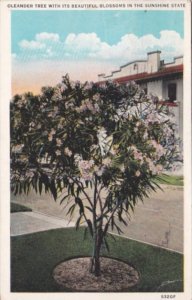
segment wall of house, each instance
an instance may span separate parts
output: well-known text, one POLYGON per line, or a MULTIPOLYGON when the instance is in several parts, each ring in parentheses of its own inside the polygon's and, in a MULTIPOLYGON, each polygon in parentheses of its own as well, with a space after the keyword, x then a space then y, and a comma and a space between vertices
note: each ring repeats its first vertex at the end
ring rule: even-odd
POLYGON ((162 96, 162 87, 163 85, 162 80, 155 80, 157 81, 152 81, 147 83, 147 93, 149 94, 153 94, 154 96, 158 96, 159 100, 160 99, 164 98, 162 96))
POLYGON ((139 62, 134 62, 130 64, 126 65, 128 66, 121 67, 121 71, 119 75, 118 73, 118 77, 120 74, 122 77, 125 76, 133 75, 146 72, 147 70, 147 65, 146 61, 140 62, 142 61, 137 61, 139 62))
POLYGON ((115 79, 121 77, 132 75, 135 75, 141 73, 147 72, 147 62, 145 61, 137 61, 121 67, 121 69, 114 72, 104 77, 104 79, 111 79, 109 80, 115 79))
POLYGON ((111 74, 110 79, 115 79, 121 77, 122 77, 121 71, 119 71, 121 70, 117 71, 111 74))

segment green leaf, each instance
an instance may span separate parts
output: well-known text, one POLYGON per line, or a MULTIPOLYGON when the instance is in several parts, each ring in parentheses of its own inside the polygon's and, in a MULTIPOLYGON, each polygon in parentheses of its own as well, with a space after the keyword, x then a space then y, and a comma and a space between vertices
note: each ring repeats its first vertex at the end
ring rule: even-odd
POLYGON ((91 207, 87 206, 85 206, 86 210, 87 208, 92 214, 93 210, 91 207))
POLYGON ((76 204, 73 204, 69 209, 66 215, 70 214, 71 217, 73 213, 76 206, 76 204))
POLYGON ((55 201, 56 201, 57 197, 57 191, 54 180, 51 180, 50 186, 50 190, 52 194, 55 201))
POLYGON ((17 195, 18 191, 18 184, 16 182, 14 193, 14 195, 17 195))
POLYGON ((84 206, 82 201, 79 197, 75 197, 75 203, 78 204, 78 205, 80 209, 80 214, 83 213, 84 213, 84 206))
POLYGON ((84 232, 83 240, 85 240, 87 236, 87 227, 85 227, 84 232))
POLYGON ((83 216, 84 215, 80 215, 78 219, 77 218, 76 227, 76 231, 79 227, 80 223, 83 216))
POLYGON ((121 229, 116 223, 113 217, 111 220, 112 221, 111 224, 112 232, 115 228, 117 230, 118 234, 124 233, 123 232, 121 229))
POLYGON ((39 192, 41 196, 42 190, 42 181, 40 177, 39 180, 39 192))
POLYGON ((122 216, 122 212, 118 211, 118 218, 120 222, 122 222, 126 227, 128 225, 126 221, 124 220, 122 216))
POLYGON ((60 201, 60 204, 62 204, 64 200, 66 200, 69 196, 70 198, 70 194, 67 194, 67 195, 63 197, 60 201))
POLYGON ((104 237, 104 243, 107 250, 109 254, 110 251, 110 248, 108 242, 107 243, 107 239, 108 238, 104 237))
POLYGON ((92 223, 90 219, 88 219, 86 220, 88 225, 91 236, 93 237, 93 228, 92 223))

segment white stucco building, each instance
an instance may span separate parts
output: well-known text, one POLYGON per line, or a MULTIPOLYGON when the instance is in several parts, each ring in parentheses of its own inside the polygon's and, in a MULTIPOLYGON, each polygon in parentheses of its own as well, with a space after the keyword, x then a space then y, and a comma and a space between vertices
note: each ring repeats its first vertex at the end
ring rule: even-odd
POLYGON ((152 94, 157 96, 161 100, 163 104, 171 106, 175 114, 178 126, 179 134, 182 140, 183 134, 183 57, 181 56, 173 58, 173 61, 168 63, 164 63, 160 56, 162 51, 155 51, 147 53, 147 60, 139 60, 130 62, 122 66, 118 70, 112 71, 110 75, 100 74, 98 76, 98 81, 100 84, 108 80, 113 80, 121 84, 127 83, 127 82, 132 80, 139 84, 143 88, 147 94, 152 94))

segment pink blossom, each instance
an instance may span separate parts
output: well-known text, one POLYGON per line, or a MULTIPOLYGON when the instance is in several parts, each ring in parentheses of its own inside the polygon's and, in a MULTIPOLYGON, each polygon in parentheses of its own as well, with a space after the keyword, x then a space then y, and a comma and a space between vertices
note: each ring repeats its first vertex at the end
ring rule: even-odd
POLYGON ((61 146, 62 144, 62 143, 61 139, 57 138, 56 139, 57 146, 61 146))
POLYGON ((158 164, 157 163, 156 168, 158 174, 162 172, 163 168, 164 167, 160 164, 158 164))
POLYGON ((100 109, 98 104, 97 103, 93 104, 89 99, 87 99, 83 101, 82 102, 81 106, 76 108, 76 110, 78 113, 83 112, 87 110, 91 111, 94 114, 98 112, 99 112, 100 109))
POLYGON ((60 87, 61 94, 62 93, 67 89, 67 86, 64 84, 62 84, 58 87, 60 87))
POLYGON ((16 153, 20 153, 22 150, 24 146, 24 144, 18 144, 12 147, 12 152, 16 153))
POLYGON ((53 135, 57 132, 56 131, 54 128, 52 128, 50 133, 53 135))
POLYGON ((99 94, 95 94, 94 96, 93 94, 93 100, 98 101, 100 100, 100 95, 99 94))
POLYGON ((82 160, 82 158, 79 154, 75 154, 74 157, 76 165, 77 164, 82 160))
POLYGON ((94 161, 92 160, 79 160, 78 165, 78 167, 83 179, 86 180, 92 180, 93 176, 93 172, 94 170, 93 165, 94 167, 94 161))
POLYGON ((107 167, 110 166, 111 162, 111 158, 108 157, 102 160, 103 165, 107 167))
POLYGON ((33 172, 28 170, 26 173, 26 177, 31 178, 35 175, 34 174, 33 172))
POLYGON ((55 117, 55 112, 49 112, 48 115, 48 117, 55 117))
POLYGON ((103 166, 99 167, 98 166, 94 166, 94 171, 97 175, 98 176, 102 176, 103 173, 105 169, 103 166))
POLYGON ((153 175, 155 175, 157 172, 156 168, 153 162, 151 161, 149 164, 149 168, 153 175))
POLYGON ((32 121, 29 125, 30 127, 34 127, 35 125, 34 121, 33 123, 32 121))
POLYGON ((79 162, 79 167, 84 170, 88 170, 93 167, 94 163, 94 161, 92 160, 87 161, 89 160, 82 160, 80 161, 79 162))
POLYGON ((166 151, 161 144, 158 143, 154 140, 150 140, 149 142, 153 147, 154 149, 155 147, 157 158, 159 158, 165 154, 166 152, 166 151))
POLYGON ((71 157, 72 156, 72 152, 67 146, 64 150, 64 152, 67 156, 71 157))
POLYGON ((63 124, 61 123, 58 124, 58 129, 62 129, 63 128, 63 124))
POLYGON ((50 133, 48 136, 48 140, 51 141, 53 140, 53 137, 50 133))
POLYGON ((48 140, 51 141, 53 140, 53 136, 56 132, 55 129, 52 128, 50 133, 48 135, 48 140))
POLYGON ((134 146, 131 146, 131 148, 133 151, 133 155, 135 160, 140 160, 140 163, 143 163, 143 156, 141 152, 134 146))
POLYGON ((146 130, 143 135, 144 140, 146 140, 148 138, 148 134, 147 130, 146 130))
POLYGON ((120 164, 120 168, 119 166, 121 172, 124 172, 125 170, 125 165, 123 163, 121 166, 120 164))
POLYGON ((142 174, 141 173, 138 169, 135 174, 136 177, 138 177, 142 174))
POLYGON ((154 163, 150 158, 146 158, 146 162, 148 163, 149 169, 152 173, 153 175, 161 173, 163 170, 163 166, 161 164, 157 164, 156 167, 154 163))
POLYGON ((60 150, 56 150, 55 153, 57 156, 61 156, 61 151, 60 150))

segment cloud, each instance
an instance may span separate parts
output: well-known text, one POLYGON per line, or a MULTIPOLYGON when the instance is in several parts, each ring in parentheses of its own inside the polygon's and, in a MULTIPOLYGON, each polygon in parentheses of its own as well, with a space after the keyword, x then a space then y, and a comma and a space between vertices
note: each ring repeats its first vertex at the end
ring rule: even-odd
POLYGON ((19 43, 20 48, 28 50, 32 50, 41 49, 45 48, 45 44, 42 43, 37 41, 31 40, 33 41, 23 40, 19 43))
MULTIPOLYGON (((53 44, 58 44, 60 38, 58 34, 54 33, 53 33, 42 32, 35 35, 35 39, 33 40, 25 40, 25 39, 19 42, 19 45, 22 50, 34 50, 32 51, 44 49, 46 54, 47 52, 47 47, 48 47, 53 44)), ((49 48, 49 52, 51 50, 53 50, 49 48)), ((40 55, 43 55, 43 51, 42 54, 40 55)), ((55 45, 52 46, 55 47, 55 45)))
POLYGON ((115 44, 111 45, 106 42, 101 40, 99 36, 95 32, 87 33, 81 33, 77 34, 73 33, 68 34, 64 41, 61 40, 60 36, 56 33, 43 32, 36 34, 34 40, 29 41, 27 40, 22 40, 19 44, 22 52, 32 50, 30 54, 31 59, 41 59, 46 58, 62 60, 70 59, 73 60, 81 60, 85 59, 99 61, 110 61, 120 65, 133 60, 141 59, 145 59, 148 51, 162 50, 162 59, 168 61, 173 59, 173 57, 183 54, 183 40, 179 34, 175 31, 167 30, 162 30, 159 37, 150 34, 139 37, 134 34, 126 34, 115 44))
POLYGON ((59 35, 55 33, 51 33, 44 32, 36 34, 35 38, 37 42, 38 41, 45 41, 49 40, 50 41, 59 42, 60 37, 59 36, 59 35))
POLYGON ((90 52, 97 52, 101 46, 102 44, 101 40, 100 39, 96 34, 97 33, 82 33, 78 34, 70 33, 65 40, 64 44, 67 49, 71 51, 73 51, 75 48, 75 51, 80 50, 80 51, 84 50, 90 52))
POLYGON ((96 33, 82 33, 78 34, 70 33, 66 38, 64 42, 64 52, 66 52, 68 56, 70 55, 71 57, 75 55, 76 57, 83 58, 103 59, 105 57, 103 57, 99 54, 101 50, 102 49, 106 49, 111 47, 105 42, 102 42, 100 38, 98 37, 96 33))
POLYGON ((160 37, 158 38, 151 34, 146 35, 139 37, 134 34, 127 34, 121 37, 120 41, 116 44, 110 45, 103 41, 94 33, 84 33, 76 34, 72 33, 68 35, 65 41, 64 45, 64 49, 71 57, 75 54, 80 56, 83 55, 89 58, 100 60, 120 61, 118 63, 124 63, 133 60, 146 58, 147 52, 157 50, 162 50, 162 58, 166 60, 172 60, 175 56, 183 54, 183 40, 177 32, 165 30, 160 32, 160 37))

